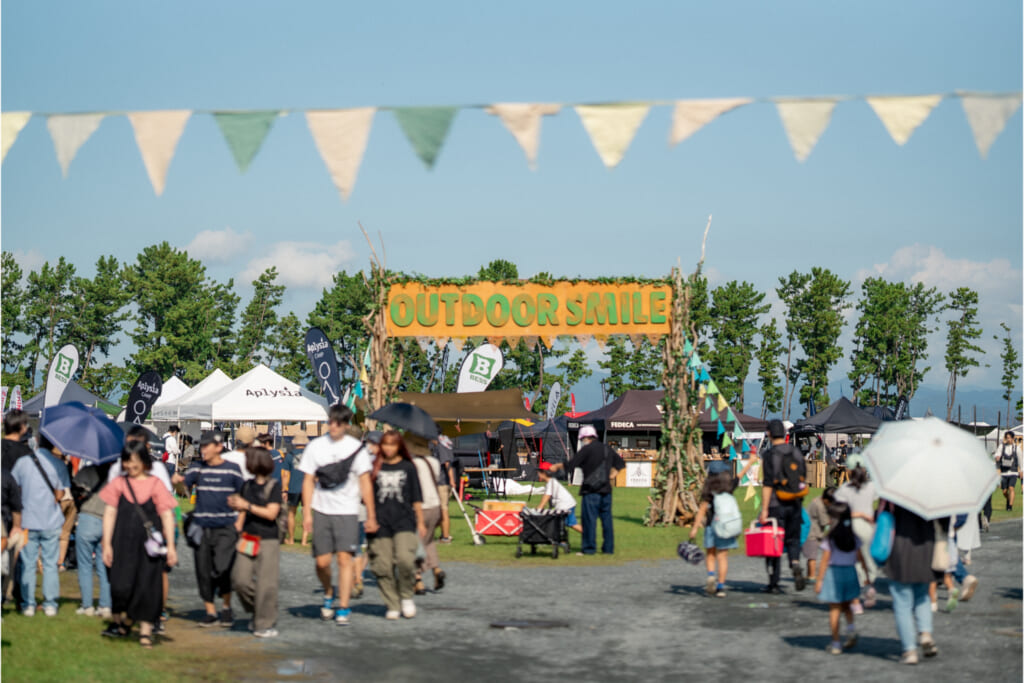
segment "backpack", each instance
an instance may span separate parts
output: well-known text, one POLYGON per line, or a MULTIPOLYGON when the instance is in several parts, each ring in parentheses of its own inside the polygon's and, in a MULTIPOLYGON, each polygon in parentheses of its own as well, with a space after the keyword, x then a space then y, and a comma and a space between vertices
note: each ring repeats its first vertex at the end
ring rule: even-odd
POLYGON ((737 501, 731 493, 724 492, 715 494, 713 500, 714 509, 713 532, 718 539, 728 539, 737 537, 743 530, 743 519, 737 501))
POLYGON ((772 487, 775 494, 780 502, 788 502, 801 499, 809 493, 809 488, 806 483, 806 463, 798 451, 791 444, 783 444, 773 448, 773 476, 772 487))

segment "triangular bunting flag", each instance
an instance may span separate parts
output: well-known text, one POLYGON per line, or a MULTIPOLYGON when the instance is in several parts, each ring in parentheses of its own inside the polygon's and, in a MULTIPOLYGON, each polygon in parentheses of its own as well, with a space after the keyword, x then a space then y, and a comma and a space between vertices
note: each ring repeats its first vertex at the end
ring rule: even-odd
POLYGON ((395 117, 418 157, 420 158, 428 169, 432 169, 449 131, 451 125, 458 111, 457 107, 404 107, 394 109, 395 117))
POLYGON ((634 350, 639 348, 642 344, 644 338, 644 334, 635 334, 627 336, 632 344, 634 350))
POLYGON ((715 421, 719 419, 719 417, 717 409, 713 406, 711 407, 709 419, 712 421, 715 421))
POLYGON ((671 145, 676 145, 719 116, 733 109, 751 102, 750 98, 728 98, 721 99, 680 100, 676 102, 673 113, 669 141, 671 145))
POLYGON ((606 347, 608 343, 608 335, 595 335, 594 339, 597 344, 598 348, 603 351, 606 347))
POLYGON ((689 357, 689 359, 687 362, 687 367, 692 370, 699 371, 701 365, 699 360, 695 354, 689 357))
POLYGON ((720 412, 726 410, 728 404, 726 400, 723 395, 719 392, 718 399, 718 408, 720 412))
POLYGON ((511 349, 516 349, 522 341, 522 337, 518 336, 507 336, 503 338, 508 344, 511 349))
POLYGON ((713 380, 708 382, 708 392, 711 394, 718 394, 719 390, 717 386, 713 380))
POLYGON ((699 387, 699 398, 703 398, 705 397, 707 392, 706 387, 706 385, 702 384, 699 387))
POLYGON ((700 380, 704 382, 710 382, 711 378, 706 368, 702 368, 700 374, 700 380))
POLYGON ((995 140, 1002 131, 1006 123, 1021 105, 1021 93, 1009 95, 963 95, 961 99, 962 105, 972 131, 980 156, 984 159, 995 140))
POLYGON ((901 146, 906 143, 916 128, 920 126, 942 99, 942 95, 926 95, 922 96, 889 96, 867 97, 866 100, 879 118, 895 142, 901 146))
POLYGON ((523 341, 525 344, 527 349, 531 350, 535 348, 539 340, 538 336, 532 335, 523 337, 523 341))
POLYGON ((749 500, 754 496, 755 492, 755 487, 752 485, 748 485, 746 488, 744 497, 743 501, 745 502, 749 500))
POLYGON ((836 104, 835 99, 807 99, 803 100, 776 100, 776 106, 783 125, 796 159, 801 162, 806 159, 827 127, 836 104))
POLYGON ((689 355, 693 353, 694 348, 692 344, 689 340, 686 340, 684 344, 683 351, 684 354, 689 355))
POLYGON ((591 339, 591 335, 577 335, 576 339, 579 344, 581 348, 586 348, 586 347, 591 339))
POLYGON ((68 169, 78 150, 96 130, 102 121, 105 114, 92 114, 53 115, 47 118, 47 127, 54 145, 58 161, 61 167, 63 176, 67 176, 68 169))
POLYGON ((734 412, 730 406, 727 411, 727 421, 731 422, 735 422, 736 421, 736 417, 734 412))
POLYGON ((717 437, 721 437, 724 433, 725 432, 723 424, 719 421, 718 420, 717 427, 717 437))
POLYGON ((432 341, 430 337, 423 336, 421 337, 416 337, 416 341, 419 347, 424 354, 428 354, 432 341))
POLYGON ((523 150, 531 169, 536 169, 536 160, 539 146, 541 125, 541 117, 545 115, 556 115, 560 110, 560 105, 556 104, 522 103, 496 103, 484 109, 489 114, 499 116, 506 129, 512 134, 523 150))
POLYGON ((16 112, 3 112, 0 116, 0 146, 2 146, 2 153, 0 153, 0 162, 4 159, 7 153, 16 140, 21 131, 28 122, 32 116, 31 112, 18 111, 16 112))
MULTIPOLYGON (((742 439, 743 432, 739 429, 738 423, 734 424, 733 436, 734 440, 742 439)), ((730 411, 731 413, 731 408, 730 411)))
POLYGON ((466 341, 464 338, 452 338, 451 343, 453 348, 457 353, 461 353, 466 341))
POLYGON ((649 104, 611 104, 609 105, 581 105, 574 107, 606 168, 613 168, 620 163, 649 110, 649 104))
POLYGON ((747 441, 743 440, 741 444, 741 449, 743 453, 747 453, 750 451, 750 447, 747 441))
POLYGON ((318 150, 343 201, 347 201, 354 186, 364 153, 366 148, 376 108, 364 108, 329 111, 306 111, 306 121, 318 150))
POLYGON ((244 173, 261 147, 273 124, 279 115, 279 111, 253 111, 249 112, 215 112, 213 116, 220 129, 240 171, 244 173))
POLYGON ((542 342, 546 347, 549 351, 557 340, 557 336, 544 336, 540 338, 542 342))
POLYGON ((758 491, 754 496, 754 504, 753 506, 755 510, 760 510, 761 506, 761 497, 758 491))
POLYGON ((725 433, 722 438, 722 448, 731 447, 733 442, 729 434, 725 433))
POLYGON ((705 399, 704 409, 706 410, 712 407, 711 399, 710 396, 706 396, 705 399))
POLYGON ((736 460, 737 458, 737 453, 734 447, 730 446, 729 448, 730 460, 736 460))
POLYGON ((160 196, 164 190, 167 172, 175 151, 176 146, 191 115, 190 110, 166 110, 162 111, 131 112, 127 116, 132 126, 137 144, 150 180, 156 195, 160 196))

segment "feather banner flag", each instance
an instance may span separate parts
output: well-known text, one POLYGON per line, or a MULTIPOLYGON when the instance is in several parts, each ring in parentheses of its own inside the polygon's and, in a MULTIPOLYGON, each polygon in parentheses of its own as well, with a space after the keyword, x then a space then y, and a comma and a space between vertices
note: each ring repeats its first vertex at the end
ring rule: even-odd
POLYGON ((3 112, 0 116, 0 145, 2 145, 2 153, 0 153, 0 162, 4 159, 9 150, 16 140, 21 131, 31 118, 31 112, 19 111, 13 112, 3 112))
POLYGON ((489 114, 498 116, 507 130, 511 133, 522 149, 526 157, 531 170, 536 169, 536 160, 539 147, 542 116, 558 114, 562 106, 556 104, 525 103, 495 103, 484 110, 489 114))
POLYGON ((874 111, 896 143, 901 146, 907 142, 912 134, 926 119, 942 99, 942 95, 925 95, 921 96, 875 96, 866 98, 867 102, 874 111))
POLYGON ((1012 117, 1021 105, 1021 93, 997 95, 976 95, 964 94, 961 98, 961 103, 974 137, 981 158, 985 159, 991 146, 1002 131, 1010 117, 1012 117))
POLYGON ((47 126, 53 142, 57 158, 62 170, 63 177, 67 177, 68 169, 80 148, 96 130, 105 117, 104 113, 91 113, 87 114, 53 115, 47 118, 47 126))
POLYGON ((416 153, 428 170, 432 169, 449 132, 452 123, 458 111, 457 107, 401 107, 394 110, 395 116, 402 130, 416 153))
POLYGON ((608 104, 604 105, 582 105, 574 107, 582 122, 594 146, 606 168, 612 169, 620 163, 650 108, 648 104, 608 104))
POLYGON ((792 149, 797 160, 802 163, 808 157, 828 125, 837 102, 835 99, 778 99, 775 104, 792 149))
POLYGON ((260 149, 274 122, 281 113, 276 110, 236 112, 215 112, 213 116, 220 129, 240 171, 245 172, 260 149))
POLYGON ((354 109, 326 111, 306 111, 306 121, 318 150, 343 201, 347 201, 353 189, 368 141, 376 109, 371 107, 354 109))
POLYGON ((167 171, 173 158, 176 146, 191 115, 190 110, 167 110, 128 113, 128 118, 132 126, 144 165, 156 195, 160 196, 164 190, 167 171))
POLYGON ((689 137, 719 116, 753 101, 749 98, 727 98, 725 99, 710 99, 680 100, 676 102, 673 112, 669 141, 671 145, 675 145, 689 137))

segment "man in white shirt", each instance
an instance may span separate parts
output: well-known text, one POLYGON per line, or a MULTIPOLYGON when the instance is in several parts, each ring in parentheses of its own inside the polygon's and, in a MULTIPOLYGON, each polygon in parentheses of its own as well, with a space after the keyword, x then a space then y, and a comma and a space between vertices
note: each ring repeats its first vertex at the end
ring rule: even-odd
POLYGON ((167 454, 167 463, 171 464, 176 469, 178 459, 181 453, 179 438, 180 430, 178 425, 171 425, 166 433, 162 438, 164 442, 164 449, 167 454))
POLYGON ((576 502, 569 491, 555 478, 551 474, 551 463, 543 462, 538 465, 538 477, 545 486, 544 494, 537 508, 542 510, 549 504, 554 511, 567 513, 566 523, 568 527, 582 534, 582 527, 579 523, 575 514, 576 502))
POLYGON ((243 425, 237 428, 235 432, 234 449, 221 455, 223 460, 236 464, 242 472, 243 478, 247 481, 252 479, 253 475, 247 470, 246 461, 245 449, 256 444, 257 436, 256 431, 251 427, 243 425))
POLYGON ((317 574, 326 593, 320 615, 325 621, 333 618, 337 625, 348 625, 351 612, 349 605, 353 584, 353 563, 360 544, 359 521, 359 504, 361 499, 366 507, 365 531, 370 535, 378 530, 371 477, 372 463, 361 442, 346 434, 353 413, 345 406, 335 405, 329 409, 328 434, 311 441, 306 448, 298 470, 304 474, 302 494, 304 534, 311 534, 317 574), (332 585, 332 560, 336 556, 339 570, 339 583, 337 596, 332 585))

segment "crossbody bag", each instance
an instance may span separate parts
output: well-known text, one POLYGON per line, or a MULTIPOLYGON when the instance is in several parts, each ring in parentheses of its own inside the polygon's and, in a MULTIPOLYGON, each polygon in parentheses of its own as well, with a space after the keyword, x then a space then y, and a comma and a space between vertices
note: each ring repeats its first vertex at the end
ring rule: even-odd
POLYGON ((63 497, 61 493, 58 493, 58 489, 53 485, 37 457, 35 453, 29 453, 29 456, 39 471, 40 474, 54 496, 56 504, 60 505, 63 497))
POLYGON ((155 528, 151 521, 144 514, 141 506, 138 502, 129 478, 125 474, 125 483, 131 496, 134 507, 143 525, 146 534, 146 538, 144 542, 144 547, 148 556, 155 558, 166 556, 167 552, 167 544, 161 531, 155 528))

